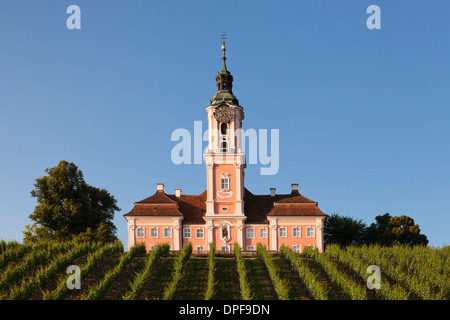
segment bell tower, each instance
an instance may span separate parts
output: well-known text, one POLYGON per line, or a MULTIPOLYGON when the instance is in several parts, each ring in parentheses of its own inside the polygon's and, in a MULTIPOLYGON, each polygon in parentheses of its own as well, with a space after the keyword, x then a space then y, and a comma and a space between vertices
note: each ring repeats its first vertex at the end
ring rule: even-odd
POLYGON ((210 232, 210 241, 220 242, 224 239, 213 239, 212 232, 214 225, 225 219, 238 226, 238 232, 235 230, 215 232, 222 238, 225 233, 230 240, 234 242, 242 243, 242 227, 246 217, 244 213, 244 179, 245 155, 242 149, 241 139, 242 123, 244 116, 243 108, 239 105, 239 101, 232 92, 233 82, 233 77, 226 67, 226 48, 225 44, 226 34, 222 33, 222 68, 216 76, 217 92, 211 100, 211 104, 205 108, 208 121, 208 147, 204 154, 207 172, 207 195, 205 220, 209 226, 210 232))

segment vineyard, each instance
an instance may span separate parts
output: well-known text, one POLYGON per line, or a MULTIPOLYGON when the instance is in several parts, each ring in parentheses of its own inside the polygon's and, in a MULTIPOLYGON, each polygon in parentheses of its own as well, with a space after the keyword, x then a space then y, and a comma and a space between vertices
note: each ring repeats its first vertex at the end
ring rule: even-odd
POLYGON ((208 254, 193 254, 191 244, 185 245, 181 252, 169 252, 169 245, 163 244, 148 253, 143 245, 136 245, 126 252, 121 242, 106 244, 69 242, 65 243, 43 242, 34 245, 0 241, 0 300, 7 300, 448 300, 450 296, 450 247, 437 248, 396 246, 392 247, 369 246, 340 248, 334 245, 328 245, 324 254, 307 248, 300 254, 282 245, 278 254, 269 252, 259 244, 255 253, 242 252, 236 243, 232 254, 224 255, 210 250, 208 254), (371 273, 366 272, 369 265, 378 265, 380 272, 379 289, 369 289, 367 283, 371 273), (69 266, 79 266, 80 289, 70 288, 68 284, 73 274, 67 272, 69 266))

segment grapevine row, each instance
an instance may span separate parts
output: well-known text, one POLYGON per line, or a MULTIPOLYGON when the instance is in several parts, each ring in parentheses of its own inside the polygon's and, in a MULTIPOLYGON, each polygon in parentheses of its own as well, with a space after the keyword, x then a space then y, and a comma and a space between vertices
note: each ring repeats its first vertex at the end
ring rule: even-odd
POLYGON ((118 264, 106 274, 103 278, 90 288, 89 292, 81 297, 81 300, 97 300, 102 299, 114 281, 117 280, 122 273, 125 268, 135 257, 144 255, 146 252, 145 244, 143 243, 134 245, 129 252, 125 253, 121 258, 118 264))
POLYGON ((171 300, 174 298, 176 289, 181 278, 183 274, 183 267, 186 262, 189 258, 192 252, 192 245, 190 242, 184 246, 178 258, 173 267, 174 271, 173 272, 173 277, 171 282, 165 288, 163 295, 163 300, 171 300))
POLYGON ((183 275, 183 267, 184 265, 191 255, 192 251, 192 245, 190 242, 186 245, 185 245, 173 267, 174 270, 172 276, 172 281, 165 287, 163 295, 163 300, 172 300, 175 296, 175 292, 177 288, 178 283, 183 275))
POLYGON ((237 265, 237 269, 238 273, 240 286, 241 296, 243 300, 251 300, 252 296, 250 286, 248 280, 247 270, 244 259, 242 258, 240 246, 236 243, 234 245, 234 253, 237 265))
POLYGON ((385 274, 404 287, 415 294, 420 298, 426 300, 444 299, 447 292, 441 288, 436 292, 434 293, 430 284, 415 276, 407 273, 404 270, 399 264, 395 264, 392 260, 382 255, 381 250, 377 247, 370 247, 364 246, 361 248, 348 247, 347 250, 354 255, 358 255, 365 260, 380 267, 382 274, 385 274))
MULTIPOLYGON (((112 244, 107 244, 101 247, 96 251, 88 256, 87 262, 81 267, 81 279, 86 278, 92 270, 98 266, 108 258, 117 253, 123 252, 123 244, 119 241, 117 241, 112 244)), ((44 300, 59 300, 64 299, 68 297, 71 291, 67 285, 67 281, 64 277, 58 284, 57 288, 50 292, 46 292, 43 297, 44 300)))
POLYGON ((208 260, 208 278, 207 289, 205 293, 205 300, 211 300, 214 294, 215 280, 214 274, 215 272, 215 255, 214 253, 215 249, 215 245, 214 243, 210 243, 209 247, 208 260))
MULTIPOLYGON (((341 263, 353 271, 360 276, 363 280, 367 280, 368 276, 367 272, 367 268, 369 264, 358 256, 350 253, 349 251, 340 248, 336 245, 328 245, 326 253, 337 259, 341 263)), ((401 286, 391 284, 388 280, 384 278, 381 283, 381 287, 379 293, 382 298, 386 300, 407 300, 410 294, 404 290, 401 286)))
POLYGON ((3 296, 2 299, 21 300, 30 299, 36 291, 43 288, 60 273, 64 271, 71 263, 96 248, 98 246, 87 243, 82 243, 72 248, 72 249, 68 252, 57 257, 45 268, 40 268, 35 276, 24 281, 18 286, 12 287, 9 297, 3 296))
POLYGON ((3 272, 0 278, 0 290, 7 288, 14 283, 18 283, 25 278, 34 272, 39 266, 47 264, 51 259, 60 253, 67 251, 70 246, 70 243, 69 245, 61 243, 56 243, 49 247, 42 245, 37 247, 26 255, 21 262, 16 265, 12 264, 3 272))
POLYGON ((168 255, 169 251, 169 244, 162 244, 156 246, 154 250, 150 252, 146 260, 142 271, 137 274, 133 280, 128 291, 123 295, 122 300, 133 300, 138 299, 144 289, 147 282, 156 266, 162 258, 168 255))
POLYGON ((29 244, 17 245, 19 246, 8 244, 10 243, 5 243, 3 246, 2 252, 0 256, 0 270, 1 270, 7 266, 8 264, 21 258, 27 253, 30 252, 33 246, 29 244))
MULTIPOLYGON (((296 272, 312 299, 319 300, 328 299, 330 294, 325 283, 311 267, 310 260, 326 272, 334 288, 340 290, 349 299, 367 299, 365 282, 371 274, 366 273, 368 265, 378 265, 381 270, 381 288, 375 291, 379 298, 390 300, 421 299, 428 300, 436 299, 445 300, 450 298, 450 248, 437 249, 424 247, 395 246, 391 247, 367 246, 342 248, 328 244, 324 254, 305 248, 303 254, 296 253, 286 246, 280 246, 280 257, 291 266, 291 272, 296 272), (348 277, 347 270, 354 274, 358 278, 348 277)), ((66 270, 69 265, 80 264, 81 270, 81 279, 86 279, 113 257, 115 262, 106 267, 102 276, 88 288, 86 284, 82 283, 82 300, 102 300, 115 281, 119 280, 135 258, 147 254, 144 243, 135 245, 127 252, 123 252, 123 246, 120 242, 104 245, 93 243, 68 242, 64 243, 46 241, 35 244, 19 244, 0 240, 0 299, 40 299, 44 293, 44 299, 77 299, 78 295, 71 295, 72 291, 67 288, 67 275, 66 270), (56 289, 47 292, 51 286, 56 289)), ((122 299, 139 299, 162 258, 169 254, 169 246, 164 244, 151 251, 132 280, 127 286, 128 290, 123 294, 122 299)), ((283 276, 285 263, 278 265, 264 246, 257 245, 257 256, 279 299, 290 299, 295 290, 290 291, 290 282, 283 276)), ((162 299, 174 299, 176 291, 183 275, 184 267, 192 252, 192 245, 188 243, 178 255, 174 264, 170 266, 172 273, 171 278, 162 295, 162 299)), ((235 243, 234 254, 237 270, 237 276, 234 280, 240 289, 240 298, 244 300, 253 299, 254 294, 249 283, 249 261, 242 256, 241 248, 235 243)), ((200 294, 202 299, 220 298, 222 293, 217 291, 217 273, 222 264, 217 264, 213 243, 211 243, 208 256, 207 287, 200 294)))
POLYGON ((331 281, 341 289, 350 299, 355 300, 366 300, 367 297, 365 288, 362 287, 353 281, 337 268, 337 267, 333 262, 329 260, 326 254, 320 253, 316 250, 313 250, 309 248, 305 248, 303 255, 314 259, 328 275, 331 281))
POLYGON ((315 300, 328 300, 328 291, 320 281, 316 273, 313 272, 298 254, 294 253, 291 249, 284 245, 280 247, 280 255, 284 258, 288 260, 293 268, 298 272, 300 278, 304 283, 311 295, 315 300))
POLYGON ((278 269, 274 263, 272 258, 265 247, 259 243, 257 246, 257 254, 263 261, 269 274, 271 280, 275 290, 280 300, 289 300, 289 283, 285 279, 281 279, 278 272, 278 269))
MULTIPOLYGON (((430 294, 435 296, 436 299, 440 299, 448 294, 450 290, 450 277, 448 273, 445 273, 446 263, 448 266, 449 261, 442 257, 439 250, 422 246, 408 247, 403 247, 396 246, 382 249, 381 254, 386 260, 395 261, 399 271, 415 277, 418 281, 427 283, 430 288, 430 294)), ((434 298, 426 297, 432 299, 434 298)))

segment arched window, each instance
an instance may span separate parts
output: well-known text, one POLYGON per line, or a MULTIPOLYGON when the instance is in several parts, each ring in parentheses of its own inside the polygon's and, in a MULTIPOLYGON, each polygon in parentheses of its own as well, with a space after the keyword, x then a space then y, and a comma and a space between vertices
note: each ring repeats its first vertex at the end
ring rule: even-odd
POLYGON ((222 135, 226 135, 227 134, 228 126, 226 123, 222 123, 221 126, 221 133, 222 135))

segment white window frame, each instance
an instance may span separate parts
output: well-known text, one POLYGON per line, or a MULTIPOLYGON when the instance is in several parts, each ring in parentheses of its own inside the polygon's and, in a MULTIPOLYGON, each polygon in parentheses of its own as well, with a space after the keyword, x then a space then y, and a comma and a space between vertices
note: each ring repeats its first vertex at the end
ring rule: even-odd
POLYGON ((315 236, 315 227, 308 227, 307 230, 307 238, 314 238, 315 236))
POLYGON ((255 246, 251 245, 250 245, 249 246, 248 245, 246 249, 248 250, 246 251, 255 251, 255 246))
POLYGON ((196 252, 197 254, 201 254, 205 253, 204 248, 204 246, 196 246, 196 252))
POLYGON ((299 244, 295 245, 294 244, 292 248, 293 252, 300 253, 302 252, 301 245, 299 244))
POLYGON ((230 189, 230 182, 229 175, 226 173, 224 173, 221 175, 220 184, 221 191, 229 191, 230 189))
POLYGON ((224 191, 228 191, 229 189, 229 178, 223 178, 222 176, 221 181, 221 190, 224 191))
POLYGON ((165 227, 164 230, 164 238, 172 238, 172 228, 170 227, 165 227), (167 233, 168 231, 168 235, 167 233))
POLYGON ((267 238, 268 236, 268 232, 267 228, 260 228, 259 231, 259 237, 262 238, 267 238))
POLYGON ((150 230, 150 238, 159 238, 159 231, 157 227, 151 227, 150 230), (156 235, 155 233, 156 231, 156 235))
POLYGON ((137 227, 136 230, 136 237, 139 238, 145 238, 145 228, 143 227, 137 227))
POLYGON ((221 252, 224 253, 228 254, 232 252, 231 251, 230 246, 226 245, 222 245, 221 248, 221 252))
POLYGON ((249 239, 254 239, 255 237, 255 229, 251 227, 250 228, 246 228, 246 238, 249 239))
POLYGON ((204 239, 204 229, 202 228, 196 228, 196 238, 199 239, 204 239), (201 232, 201 234, 199 237, 199 232, 201 232))
POLYGON ((191 230, 191 228, 183 228, 183 238, 186 239, 190 239, 192 235, 191 230))
POLYGON ((279 230, 279 238, 287 238, 287 235, 288 231, 287 227, 280 227, 279 230), (282 231, 285 231, 283 233, 285 234, 283 235, 282 236, 282 231))
POLYGON ((293 238, 301 238, 301 228, 299 227, 294 227, 292 230, 293 238))

